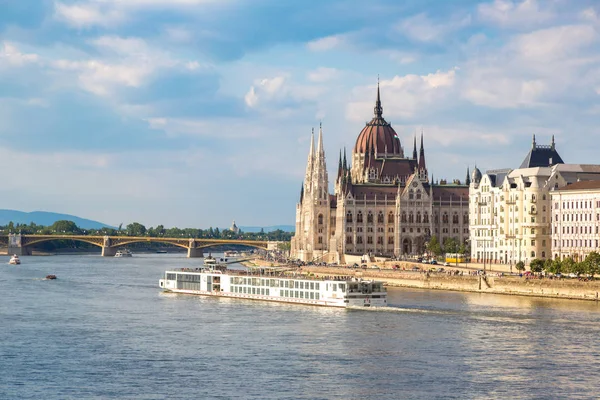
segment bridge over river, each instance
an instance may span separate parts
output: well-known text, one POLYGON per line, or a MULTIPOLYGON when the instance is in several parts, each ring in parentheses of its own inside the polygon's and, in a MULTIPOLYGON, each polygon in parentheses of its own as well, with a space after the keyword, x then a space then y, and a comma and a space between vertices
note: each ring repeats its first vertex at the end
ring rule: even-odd
POLYGON ((68 235, 40 235, 11 234, 7 235, 0 235, 0 246, 5 245, 8 249, 8 254, 27 255, 31 255, 32 246, 41 243, 56 240, 72 240, 84 242, 92 244, 101 248, 102 252, 102 256, 114 256, 119 248, 134 243, 164 243, 169 244, 187 249, 187 256, 191 258, 196 257, 203 257, 203 249, 221 245, 240 245, 267 250, 276 250, 279 242, 271 241, 234 240, 216 239, 184 238, 152 237, 110 236, 68 235))

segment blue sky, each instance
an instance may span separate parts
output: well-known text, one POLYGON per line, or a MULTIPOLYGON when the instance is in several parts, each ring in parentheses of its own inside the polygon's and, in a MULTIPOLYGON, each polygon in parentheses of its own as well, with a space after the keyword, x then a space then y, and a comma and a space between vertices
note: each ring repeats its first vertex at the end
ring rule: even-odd
POLYGON ((600 5, 594 0, 455 0, 302 0, 0 0, 0 165, 5 172, 0 192, 3 208, 65 212, 115 225, 137 221, 147 225, 190 227, 228 226, 233 218, 240 225, 293 224, 312 129, 322 121, 330 175, 334 177, 340 147, 350 150, 365 122, 371 118, 378 74, 380 78, 384 117, 393 125, 410 155, 413 135, 423 129, 429 170, 437 178, 464 179, 466 168, 476 164, 482 169, 517 167, 530 147, 532 133, 542 145, 554 134, 561 157, 569 163, 598 163, 600 107, 600 5))

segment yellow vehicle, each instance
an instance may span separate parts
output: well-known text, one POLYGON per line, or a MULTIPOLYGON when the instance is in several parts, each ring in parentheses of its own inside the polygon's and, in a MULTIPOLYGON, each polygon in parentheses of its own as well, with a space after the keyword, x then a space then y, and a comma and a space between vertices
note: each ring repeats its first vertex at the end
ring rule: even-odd
POLYGON ((448 263, 464 263, 466 259, 465 255, 464 254, 452 253, 446 253, 445 257, 445 261, 448 263))

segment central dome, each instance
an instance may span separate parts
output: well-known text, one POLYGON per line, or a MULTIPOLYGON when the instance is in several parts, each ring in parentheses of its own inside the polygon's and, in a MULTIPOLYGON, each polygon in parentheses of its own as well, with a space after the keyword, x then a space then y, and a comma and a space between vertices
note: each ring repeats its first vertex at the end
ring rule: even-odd
POLYGON ((376 104, 374 110, 374 118, 368 122, 359 135, 354 148, 354 153, 368 153, 373 151, 377 154, 383 154, 398 155, 402 156, 403 153, 398 135, 388 122, 382 117, 383 110, 381 105, 379 87, 378 85, 376 104))

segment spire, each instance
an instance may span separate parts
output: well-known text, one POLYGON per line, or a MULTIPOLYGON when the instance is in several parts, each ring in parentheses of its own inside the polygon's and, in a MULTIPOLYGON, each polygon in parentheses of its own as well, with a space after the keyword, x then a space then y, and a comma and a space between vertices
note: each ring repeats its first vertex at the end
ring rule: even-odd
POLYGON ((417 146, 416 135, 415 133, 414 140, 414 144, 413 155, 413 159, 417 160, 417 146))
POLYGON ((340 148, 339 160, 338 169, 338 180, 342 175, 343 168, 342 159, 342 152, 340 148))
POLYGON ((535 134, 533 134, 532 148, 535 149, 536 149, 536 141, 535 134))
POLYGON ((466 177, 465 181, 466 185, 470 185, 471 180, 470 178, 470 174, 469 167, 467 167, 466 177))
POLYGON ((419 170, 426 171, 426 167, 425 156, 423 141, 423 130, 421 130, 420 150, 418 164, 419 170))
POLYGON ((555 148, 555 139, 553 134, 552 136, 551 146, 551 150, 553 150, 554 152, 555 148))
POLYGON ((344 170, 347 170, 348 168, 347 160, 346 155, 346 149, 344 146, 343 160, 343 164, 344 170))
POLYGON ((376 103, 374 109, 374 111, 375 117, 380 118, 382 118, 383 109, 382 109, 380 97, 380 90, 379 81, 379 77, 378 75, 377 92, 377 96, 376 103))
POLYGON ((323 143, 322 132, 322 124, 320 121, 319 130, 319 135, 318 139, 317 152, 316 156, 319 157, 323 155, 324 153, 323 143))
POLYGON ((300 195, 300 205, 303 201, 304 189, 304 183, 302 183, 300 195))
POLYGON ((310 147, 309 152, 309 162, 311 162, 313 160, 314 156, 314 128, 312 128, 311 135, 310 147))

